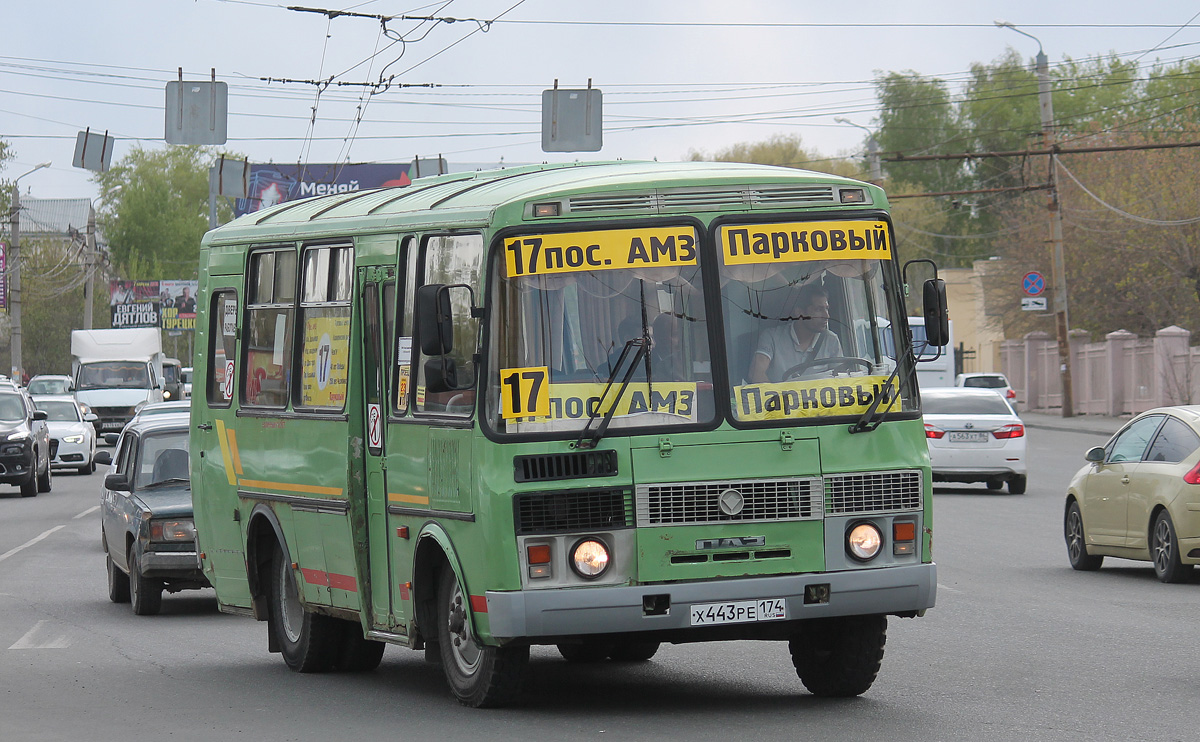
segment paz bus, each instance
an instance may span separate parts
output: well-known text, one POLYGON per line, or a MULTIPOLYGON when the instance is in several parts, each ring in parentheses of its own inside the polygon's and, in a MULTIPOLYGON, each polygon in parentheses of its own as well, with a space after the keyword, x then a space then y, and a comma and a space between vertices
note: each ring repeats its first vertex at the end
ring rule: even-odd
MULTIPOLYGON (((441 666, 455 697, 469 707, 497 706, 518 697, 532 645, 555 646, 567 661, 646 661, 665 643, 750 639, 785 642, 803 686, 819 696, 855 696, 870 688, 881 665, 888 617, 918 617, 935 604, 930 471, 908 332, 896 333, 894 352, 884 348, 882 326, 906 327, 905 290, 884 192, 863 182, 791 169, 733 164, 614 162, 531 166, 417 179, 410 185, 293 201, 247 215, 208 233, 202 243, 190 450, 200 560, 223 611, 267 622, 268 648, 299 672, 373 670, 388 643, 416 649, 441 666), (752 381, 748 371, 769 332, 790 334, 796 356, 772 379, 752 381), (799 346, 812 330, 838 346, 835 356, 814 357, 799 346), (816 310, 800 305, 799 295, 817 288, 824 299, 816 310)), ((922 289, 935 340, 946 297, 935 270, 922 289)))

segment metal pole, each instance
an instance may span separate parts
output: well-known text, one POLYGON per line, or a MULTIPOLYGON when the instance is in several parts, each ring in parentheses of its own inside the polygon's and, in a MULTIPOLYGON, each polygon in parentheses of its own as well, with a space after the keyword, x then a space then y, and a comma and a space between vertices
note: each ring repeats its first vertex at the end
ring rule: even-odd
POLYGON ((12 238, 8 266, 10 289, 11 345, 11 378, 19 384, 22 379, 22 327, 21 323, 19 246, 20 242, 20 212, 19 185, 15 180, 12 185, 11 212, 11 230, 12 238))
POLYGON ((96 218, 94 204, 89 201, 89 212, 87 226, 84 262, 85 277, 84 290, 84 300, 83 329, 93 329, 94 277, 93 271, 96 246, 96 218))
MULTIPOLYGON (((1056 157, 1052 152, 1050 156, 1050 188, 1048 207, 1051 219, 1051 241, 1053 252, 1054 308, 1062 392, 1061 416, 1065 418, 1073 417, 1073 390, 1069 338, 1068 299, 1063 252, 1063 237, 1062 218, 1059 194, 1056 157)), ((1053 109, 1047 55, 1040 49, 1036 58, 1039 94, 1039 104, 1044 147, 1052 151, 1054 146, 1053 109)))

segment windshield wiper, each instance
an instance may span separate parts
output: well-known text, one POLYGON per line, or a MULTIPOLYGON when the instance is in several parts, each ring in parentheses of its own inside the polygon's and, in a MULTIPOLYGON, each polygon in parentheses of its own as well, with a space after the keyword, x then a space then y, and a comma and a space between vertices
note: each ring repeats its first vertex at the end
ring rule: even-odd
POLYGON ((902 367, 903 363, 902 359, 897 359, 895 368, 881 387, 873 396, 871 404, 855 424, 849 427, 850 434, 873 431, 883 422, 883 417, 895 401, 899 399, 899 391, 897 390, 896 396, 889 402, 888 409, 878 413, 879 406, 886 398, 890 396, 889 392, 902 367))
POLYGON ((617 404, 628 386, 635 371, 647 352, 648 344, 646 336, 627 340, 616 362, 611 370, 603 392, 600 396, 596 411, 591 414, 579 437, 572 447, 578 449, 590 449, 595 447, 602 438, 617 410, 617 404), (588 434, 599 413, 599 406, 603 403, 614 383, 617 373, 622 367, 631 349, 637 347, 632 359, 625 372, 615 397, 603 417, 600 425, 589 440, 588 434))
POLYGON ((181 483, 186 484, 190 486, 190 478, 184 478, 176 477, 157 481, 143 486, 141 489, 145 490, 167 485, 177 485, 181 483))

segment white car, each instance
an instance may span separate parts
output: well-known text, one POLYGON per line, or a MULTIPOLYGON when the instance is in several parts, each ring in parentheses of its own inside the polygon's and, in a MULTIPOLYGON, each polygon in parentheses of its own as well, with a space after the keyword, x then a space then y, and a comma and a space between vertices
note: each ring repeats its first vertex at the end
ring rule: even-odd
POLYGON ((1015 409, 1017 405, 1017 396, 1005 375, 1001 373, 988 372, 990 373, 965 373, 956 375, 955 386, 960 387, 990 389, 1002 395, 1015 409))
POLYGON ((51 469, 75 469, 81 474, 90 474, 96 470, 95 459, 97 440, 93 422, 97 419, 93 413, 86 413, 75 399, 69 396, 39 396, 34 399, 35 408, 47 412, 47 425, 51 440, 57 442, 57 450, 51 461, 51 469))
POLYGON ((985 482, 989 489, 998 489, 1006 483, 1010 494, 1024 494, 1027 486, 1026 445, 1025 426, 1006 399, 993 390, 956 387, 922 389, 921 396, 927 443, 935 482, 985 482))

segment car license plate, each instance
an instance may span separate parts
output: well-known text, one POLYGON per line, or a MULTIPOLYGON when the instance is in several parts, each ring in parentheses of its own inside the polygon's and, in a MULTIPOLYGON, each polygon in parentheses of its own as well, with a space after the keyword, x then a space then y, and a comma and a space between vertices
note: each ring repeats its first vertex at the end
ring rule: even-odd
POLYGON ((948 434, 948 438, 950 442, 970 442, 974 443, 987 442, 989 433, 985 432, 973 432, 953 431, 948 434))
POLYGON ((764 599, 693 605, 690 610, 690 624, 694 626, 740 623, 786 619, 786 602, 782 597, 764 599))

